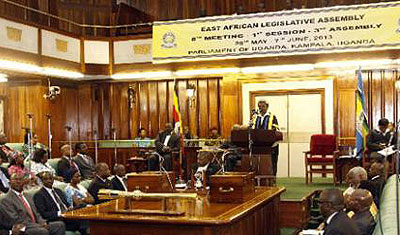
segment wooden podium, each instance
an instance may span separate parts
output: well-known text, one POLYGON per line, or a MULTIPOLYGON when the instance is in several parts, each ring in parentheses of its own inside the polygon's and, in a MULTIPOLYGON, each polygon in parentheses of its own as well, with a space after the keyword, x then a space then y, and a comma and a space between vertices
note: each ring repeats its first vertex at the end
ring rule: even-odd
POLYGON ((251 129, 249 130, 233 130, 231 133, 231 142, 235 145, 244 149, 243 153, 242 162, 242 169, 248 169, 248 171, 254 171, 256 175, 256 178, 264 175, 266 179, 269 176, 273 176, 272 164, 271 159, 271 148, 274 143, 283 139, 282 133, 278 131, 259 129, 251 129), (253 142, 252 147, 252 157, 250 160, 249 153, 249 135, 253 142))

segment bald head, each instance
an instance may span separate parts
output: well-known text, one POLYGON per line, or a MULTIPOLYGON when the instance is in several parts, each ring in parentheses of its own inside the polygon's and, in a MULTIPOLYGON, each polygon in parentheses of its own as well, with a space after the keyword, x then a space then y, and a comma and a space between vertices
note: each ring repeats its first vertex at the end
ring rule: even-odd
POLYGON ((72 149, 70 145, 66 144, 67 145, 63 145, 60 149, 63 156, 68 156, 72 155, 72 149))
POLYGON ((374 162, 371 166, 370 168, 370 172, 369 172, 371 177, 378 176, 376 175, 384 176, 385 172, 385 168, 383 163, 378 162, 374 162))
POLYGON ((107 164, 103 162, 99 162, 101 163, 97 163, 95 167, 95 171, 96 175, 102 178, 103 179, 105 179, 111 175, 110 170, 107 164))
POLYGON ((320 209, 321 213, 325 218, 329 217, 332 213, 342 210, 344 207, 344 200, 342 191, 336 188, 331 188, 329 189, 325 189, 320 195, 320 209))
POLYGON ((373 198, 371 193, 367 190, 363 189, 356 189, 350 194, 346 203, 346 207, 350 210, 354 211, 356 213, 367 210, 369 210, 369 209, 373 202, 373 198))
POLYGON ((124 165, 120 164, 116 164, 113 169, 115 175, 116 175, 120 177, 124 177, 126 173, 126 170, 124 165))
POLYGON ((355 167, 350 170, 347 175, 347 183, 351 186, 356 188, 359 186, 360 182, 368 179, 367 171, 363 168, 358 166, 359 167, 355 167))

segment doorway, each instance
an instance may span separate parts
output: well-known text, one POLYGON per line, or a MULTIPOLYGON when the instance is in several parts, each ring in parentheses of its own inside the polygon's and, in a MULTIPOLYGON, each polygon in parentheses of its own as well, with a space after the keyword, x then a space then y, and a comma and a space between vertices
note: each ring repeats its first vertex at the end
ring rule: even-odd
POLYGON ((325 89, 289 89, 287 90, 272 90, 250 91, 249 98, 251 110, 256 108, 258 101, 264 100, 269 103, 269 111, 277 117, 278 122, 280 129, 283 134, 283 140, 279 145, 279 151, 278 168, 277 177, 305 177, 304 152, 309 150, 309 143, 311 135, 325 133, 325 89))

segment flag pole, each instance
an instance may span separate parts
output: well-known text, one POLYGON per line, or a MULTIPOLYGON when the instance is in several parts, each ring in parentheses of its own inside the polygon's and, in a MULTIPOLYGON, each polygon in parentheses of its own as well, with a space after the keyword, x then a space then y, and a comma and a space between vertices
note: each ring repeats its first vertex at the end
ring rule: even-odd
POLYGON ((179 164, 178 171, 179 173, 178 180, 177 184, 181 184, 184 183, 182 175, 183 175, 182 169, 184 148, 183 137, 182 124, 182 120, 180 112, 180 108, 178 96, 178 91, 177 80, 175 76, 174 79, 174 98, 173 96, 174 102, 173 101, 174 107, 174 115, 175 126, 178 122, 178 130, 174 131, 178 131, 180 140, 179 157, 179 164))

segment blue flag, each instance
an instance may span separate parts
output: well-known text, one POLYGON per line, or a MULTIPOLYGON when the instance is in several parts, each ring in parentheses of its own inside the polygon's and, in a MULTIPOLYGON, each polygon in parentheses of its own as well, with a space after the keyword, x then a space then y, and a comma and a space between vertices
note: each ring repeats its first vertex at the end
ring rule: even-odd
POLYGON ((369 127, 368 123, 366 107, 365 102, 365 94, 363 85, 363 81, 362 77, 361 68, 359 68, 357 75, 357 81, 356 104, 356 157, 360 159, 360 157, 361 159, 366 148, 366 138, 369 132, 369 127))

